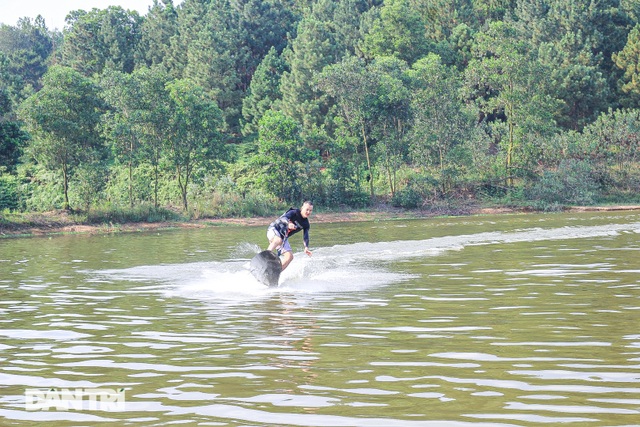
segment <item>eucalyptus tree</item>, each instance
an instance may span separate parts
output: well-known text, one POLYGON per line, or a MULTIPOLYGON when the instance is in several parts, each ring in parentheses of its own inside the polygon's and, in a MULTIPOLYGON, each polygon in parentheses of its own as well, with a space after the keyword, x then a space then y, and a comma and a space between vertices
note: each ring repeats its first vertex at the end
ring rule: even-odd
POLYGON ((152 193, 154 204, 158 208, 158 191, 160 176, 160 167, 169 132, 169 94, 165 86, 171 79, 159 65, 151 68, 144 67, 136 69, 132 74, 110 71, 105 72, 102 79, 102 95, 109 106, 103 117, 102 127, 104 135, 112 150, 115 160, 125 166, 128 172, 128 195, 130 204, 133 208, 135 200, 150 200, 152 193), (154 189, 147 188, 148 182, 133 175, 137 168, 148 164, 153 170, 152 184, 154 189))
POLYGON ((141 148, 140 135, 139 130, 142 118, 142 92, 138 81, 130 74, 107 70, 102 77, 101 85, 102 89, 101 94, 107 103, 108 107, 103 117, 103 133, 111 147, 116 160, 126 165, 128 172, 128 193, 130 206, 134 207, 134 196, 133 192, 134 182, 133 172, 135 168, 144 157, 141 148))
POLYGON ((184 210, 188 211, 188 188, 194 173, 199 168, 212 168, 220 164, 220 162, 227 159, 228 152, 220 129, 223 125, 222 112, 214 100, 210 98, 205 89, 197 85, 193 81, 185 79, 171 81, 167 85, 169 96, 169 113, 170 127, 167 136, 166 158, 169 164, 174 168, 184 210))
POLYGON ((551 134, 555 131, 554 114, 560 105, 549 93, 545 84, 548 77, 548 70, 539 63, 531 54, 531 50, 526 40, 521 39, 513 26, 503 22, 492 22, 486 32, 479 32, 475 37, 474 56, 465 71, 465 97, 474 101, 481 116, 490 121, 490 125, 496 133, 495 138, 502 150, 505 182, 509 187, 514 185, 514 177, 535 159, 537 155, 533 136, 551 134))
POLYGON ((252 160, 252 164, 260 171, 258 183, 281 200, 286 201, 294 201, 303 199, 304 177, 309 174, 306 170, 314 158, 313 154, 305 145, 301 135, 301 127, 296 121, 280 112, 272 110, 268 110, 259 121, 258 132, 258 153, 252 160))
POLYGON ((404 137, 410 121, 410 93, 406 83, 405 73, 407 65, 404 61, 391 57, 381 57, 368 64, 364 60, 348 55, 339 63, 326 67, 317 79, 319 87, 334 98, 342 118, 340 123, 348 129, 351 136, 358 138, 365 158, 370 195, 374 198, 374 170, 377 162, 385 173, 390 193, 394 194, 396 187, 396 173, 404 159, 405 153, 404 137))
POLYGON ((393 197, 397 189, 397 172, 405 162, 407 155, 406 136, 410 128, 411 120, 411 111, 410 107, 411 93, 407 77, 407 63, 395 57, 378 57, 366 67, 367 72, 375 85, 375 91, 372 99, 373 105, 371 117, 373 133, 375 140, 375 150, 382 168, 385 172, 390 194, 393 197))
POLYGON ((42 166, 53 171, 59 171, 62 175, 63 209, 69 209, 69 183, 77 166, 97 159, 103 148, 103 141, 98 128, 104 105, 99 95, 99 89, 94 82, 71 68, 60 66, 52 66, 44 76, 42 89, 25 100, 20 108, 20 117, 24 121, 32 139, 27 148, 28 153, 42 166))
POLYGON ((370 146, 372 142, 372 121, 371 121, 373 101, 377 88, 377 82, 370 78, 364 60, 352 56, 347 56, 341 62, 326 67, 318 77, 318 86, 335 99, 341 115, 344 119, 344 125, 349 129, 352 136, 359 138, 365 156, 367 171, 367 180, 369 184, 370 197, 374 198, 373 166, 372 157, 370 151, 370 146))
POLYGON ((171 102, 167 85, 172 80, 162 65, 149 68, 143 67, 133 72, 133 78, 137 81, 141 96, 140 102, 141 104, 139 130, 138 137, 141 143, 141 148, 147 162, 153 167, 153 198, 155 208, 159 206, 158 198, 160 178, 160 169, 165 153, 170 145, 167 136, 171 131, 171 102))
POLYGON ((474 117, 464 105, 460 97, 460 92, 462 85, 462 75, 453 67, 444 65, 438 55, 430 54, 415 63, 407 73, 410 78, 412 93, 412 112, 413 122, 410 135, 410 155, 413 167, 431 175, 438 184, 440 194, 447 194, 470 173, 474 166, 468 141, 474 140, 474 134, 477 130, 474 117))

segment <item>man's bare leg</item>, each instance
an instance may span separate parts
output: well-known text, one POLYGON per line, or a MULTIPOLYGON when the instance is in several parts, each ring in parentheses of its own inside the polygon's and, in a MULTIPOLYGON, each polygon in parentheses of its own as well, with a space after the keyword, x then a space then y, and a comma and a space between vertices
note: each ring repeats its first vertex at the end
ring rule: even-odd
POLYGON ((283 242, 282 238, 275 236, 270 242, 268 247, 267 250, 272 251, 273 251, 280 246, 283 242))
POLYGON ((285 252, 284 252, 282 256, 283 257, 282 264, 282 270, 284 271, 293 259, 293 253, 289 251, 285 252))

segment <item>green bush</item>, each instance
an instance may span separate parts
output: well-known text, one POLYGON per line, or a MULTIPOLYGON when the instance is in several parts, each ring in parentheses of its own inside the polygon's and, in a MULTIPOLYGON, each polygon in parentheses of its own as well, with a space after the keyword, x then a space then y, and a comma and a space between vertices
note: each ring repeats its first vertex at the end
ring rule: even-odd
POLYGON ((101 207, 92 209, 87 214, 86 221, 91 224, 124 223, 130 222, 137 223, 148 222, 148 223, 164 221, 174 221, 183 219, 179 214, 163 207, 156 208, 152 205, 148 204, 143 204, 130 208, 106 204, 101 207))
POLYGON ((538 182, 529 189, 528 193, 528 197, 532 200, 534 207, 545 210, 559 210, 564 204, 571 205, 588 205, 593 203, 597 195, 599 190, 592 166, 588 161, 568 160, 562 160, 556 170, 545 170, 538 182))
POLYGON ((410 209, 423 206, 426 200, 430 198, 435 199, 438 194, 438 189, 439 182, 430 175, 422 174, 415 174, 406 178, 406 185, 394 193, 391 202, 393 206, 410 209))
POLYGON ((8 210, 13 211, 17 210, 21 207, 20 186, 20 180, 15 175, 7 174, 2 174, 0 177, 0 210, 8 210))
POLYGON ((417 190, 415 186, 408 186, 396 192, 393 196, 391 201, 392 205, 396 207, 400 207, 410 209, 416 208, 422 205, 424 199, 421 193, 417 190))
POLYGON ((25 198, 25 210, 32 212, 43 212, 62 208, 63 202, 63 187, 62 180, 60 176, 61 174, 43 169, 36 168, 30 172, 29 181, 26 186, 26 191, 28 195, 25 198))

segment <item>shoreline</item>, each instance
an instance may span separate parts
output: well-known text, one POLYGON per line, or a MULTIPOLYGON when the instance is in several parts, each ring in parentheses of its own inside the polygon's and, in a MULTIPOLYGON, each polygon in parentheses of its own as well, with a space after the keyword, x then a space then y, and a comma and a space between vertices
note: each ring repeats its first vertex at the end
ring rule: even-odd
MULTIPOLYGON (((210 218, 185 221, 165 221, 149 223, 95 224, 96 225, 74 223, 72 220, 65 224, 63 215, 57 217, 49 223, 38 225, 12 226, 0 225, 0 240, 12 238, 31 237, 42 237, 58 235, 94 235, 120 233, 142 232, 191 228, 201 228, 231 226, 266 226, 273 221, 273 217, 223 218, 210 218)), ((460 212, 428 211, 396 209, 385 209, 373 211, 323 212, 314 213, 311 218, 311 223, 351 222, 372 221, 388 221, 408 219, 424 219, 445 216, 464 216, 510 214, 530 214, 543 212, 520 208, 500 207, 485 207, 483 208, 474 208, 460 212)), ((607 212, 640 210, 640 205, 615 205, 613 206, 579 206, 566 208, 563 212, 607 212)))

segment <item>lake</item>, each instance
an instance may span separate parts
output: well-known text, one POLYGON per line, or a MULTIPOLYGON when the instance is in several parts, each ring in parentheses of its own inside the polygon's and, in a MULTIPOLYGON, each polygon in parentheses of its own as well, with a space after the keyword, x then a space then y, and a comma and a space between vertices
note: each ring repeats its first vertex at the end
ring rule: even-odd
POLYGON ((530 426, 640 426, 640 211, 616 212, 500 215, 393 221, 315 224, 311 216, 311 258, 303 254, 300 234, 290 239, 296 255, 277 288, 266 288, 256 282, 246 268, 251 257, 266 246, 265 227, 222 227, 94 236, 74 235, 0 240, 0 426, 90 426, 114 423, 123 426, 427 426, 431 427, 530 426), (95 389, 117 393, 104 399, 85 395, 95 389))

